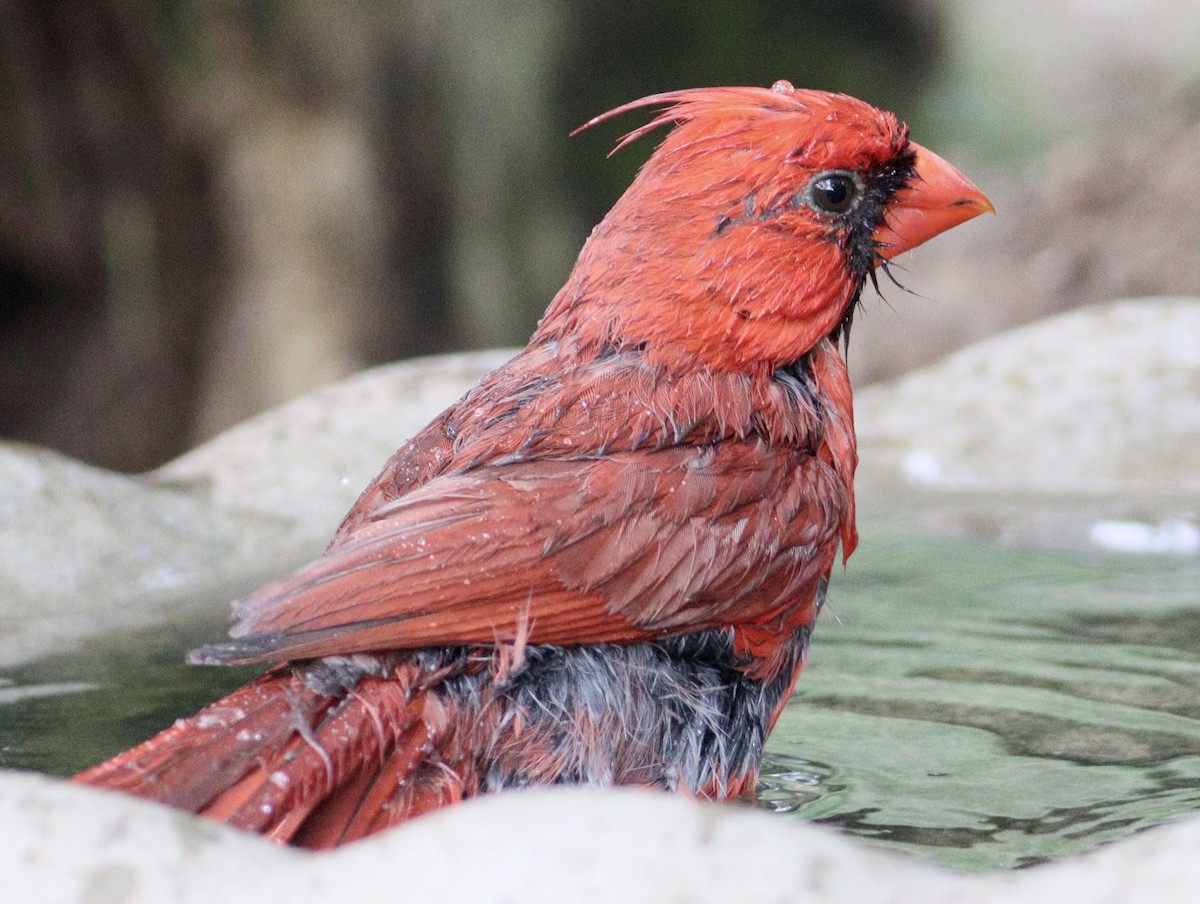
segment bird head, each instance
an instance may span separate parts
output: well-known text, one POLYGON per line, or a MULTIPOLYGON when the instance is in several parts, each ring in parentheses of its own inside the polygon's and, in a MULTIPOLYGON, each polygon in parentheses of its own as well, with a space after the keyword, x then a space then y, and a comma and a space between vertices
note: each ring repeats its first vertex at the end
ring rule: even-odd
POLYGON ((637 347, 650 359, 667 366, 767 372, 795 362, 844 324, 877 265, 953 226, 993 208, 984 196, 954 167, 909 139, 907 127, 893 115, 845 95, 798 90, 780 81, 771 88, 711 88, 671 92, 643 98, 595 118, 582 129, 630 110, 663 105, 657 116, 622 138, 617 150, 662 125, 675 125, 615 206, 589 237, 570 277, 545 316, 539 331, 611 347, 637 347))

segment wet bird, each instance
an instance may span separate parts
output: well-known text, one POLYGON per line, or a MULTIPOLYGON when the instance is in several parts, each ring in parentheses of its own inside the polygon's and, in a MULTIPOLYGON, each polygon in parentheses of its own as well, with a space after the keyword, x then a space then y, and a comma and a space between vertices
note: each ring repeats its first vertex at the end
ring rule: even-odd
POLYGON ((469 391, 398 451, 358 499, 320 559, 234 603, 232 639, 191 653, 197 664, 270 663, 266 674, 142 744, 75 777, 79 783, 134 793, 291 844, 321 848, 349 842, 462 798, 513 788, 560 783, 656 787, 714 800, 753 791, 767 737, 800 674, 839 548, 843 563, 856 546, 853 477, 857 459, 850 386, 842 349, 864 286, 894 256, 992 207, 954 167, 910 140, 905 124, 857 99, 778 83, 773 88, 700 88, 659 94, 620 107, 588 123, 648 107, 657 112, 617 146, 673 125, 624 195, 592 233, 525 349, 469 391))

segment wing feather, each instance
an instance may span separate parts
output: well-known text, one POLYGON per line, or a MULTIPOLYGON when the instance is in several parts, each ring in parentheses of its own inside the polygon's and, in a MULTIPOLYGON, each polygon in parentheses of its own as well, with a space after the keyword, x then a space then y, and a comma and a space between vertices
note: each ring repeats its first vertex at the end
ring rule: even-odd
POLYGON ((234 604, 233 642, 197 650, 195 662, 261 661, 446 644, 489 644, 522 638, 529 643, 627 642, 710 627, 763 623, 798 601, 830 567, 850 501, 834 468, 809 452, 755 440, 731 440, 704 446, 671 447, 572 460, 516 461, 434 478, 377 508, 343 533, 320 560, 234 604))

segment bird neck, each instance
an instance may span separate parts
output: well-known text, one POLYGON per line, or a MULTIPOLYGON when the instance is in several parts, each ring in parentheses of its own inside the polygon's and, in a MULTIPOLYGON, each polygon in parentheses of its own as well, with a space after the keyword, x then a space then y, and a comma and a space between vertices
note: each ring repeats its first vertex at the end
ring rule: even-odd
POLYGON ((637 349, 649 362, 675 372, 699 366, 715 372, 744 373, 763 379, 801 359, 839 328, 861 289, 861 282, 847 270, 843 249, 834 241, 797 242, 795 238, 757 225, 747 225, 719 234, 691 222, 668 230, 658 224, 606 220, 591 235, 568 279, 542 318, 533 341, 572 342, 587 356, 602 348, 637 349), (672 236, 681 229, 688 233, 680 240, 672 236))

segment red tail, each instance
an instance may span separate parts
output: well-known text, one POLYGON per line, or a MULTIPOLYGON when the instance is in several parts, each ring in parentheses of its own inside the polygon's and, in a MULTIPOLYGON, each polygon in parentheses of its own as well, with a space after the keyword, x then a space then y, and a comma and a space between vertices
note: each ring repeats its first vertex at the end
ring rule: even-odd
POLYGON ((793 631, 780 649, 778 673, 764 680, 746 673, 732 631, 712 631, 642 644, 476 648, 449 647, 380 656, 333 657, 276 669, 147 742, 75 777, 77 782, 139 795, 301 847, 326 848, 352 841, 466 797, 513 788, 560 783, 657 787, 707 798, 729 798, 754 789, 764 741, 802 666, 810 627, 793 631))
POLYGON ((136 794, 278 840, 312 848, 325 848, 354 840, 460 798, 462 785, 454 771, 433 765, 428 756, 444 732, 447 721, 445 709, 432 691, 414 687, 420 669, 402 662, 390 675, 366 675, 340 698, 313 689, 304 675, 289 669, 274 670, 142 744, 75 777, 76 782, 136 794))

